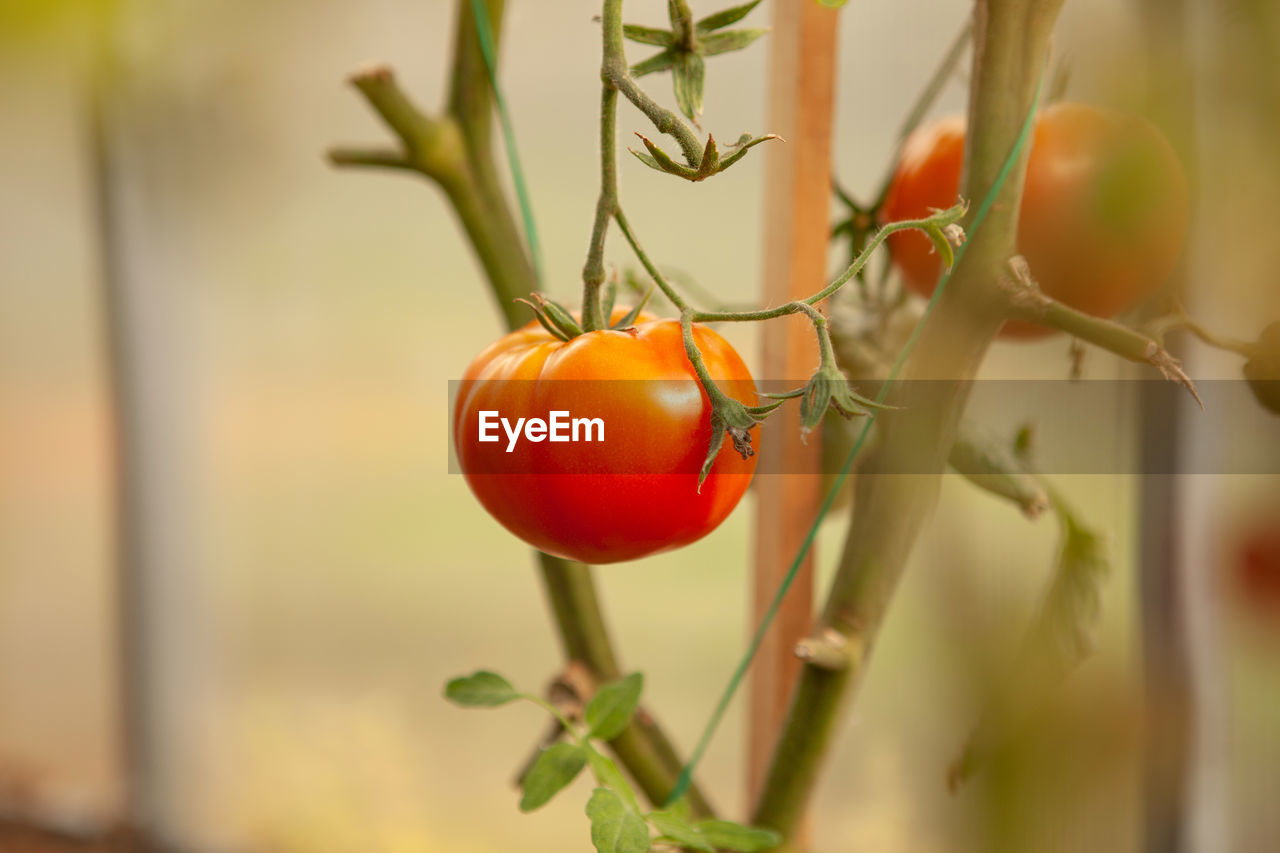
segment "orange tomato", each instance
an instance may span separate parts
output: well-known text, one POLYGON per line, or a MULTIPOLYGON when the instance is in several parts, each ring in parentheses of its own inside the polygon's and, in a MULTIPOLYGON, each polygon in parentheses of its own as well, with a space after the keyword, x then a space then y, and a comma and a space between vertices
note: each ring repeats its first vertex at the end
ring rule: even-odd
MULTIPOLYGON (((1046 294, 1070 306, 1099 317, 1112 317, 1151 296, 1167 279, 1178 260, 1190 218, 1186 176, 1170 144, 1152 124, 1138 117, 1065 102, 1044 109, 1035 122, 1018 225, 1018 248, 1028 261, 1033 276, 1046 294)), ((959 191, 965 144, 965 119, 951 116, 919 128, 905 143, 881 211, 882 222, 925 217, 933 209, 954 205, 959 191)), ((925 296, 933 293, 942 265, 924 233, 904 230, 888 238, 893 259, 908 287, 925 296)), ((1025 323, 1008 323, 1001 334, 1010 337, 1036 337, 1048 331, 1025 323)))
MULTIPOLYGON (((749 486, 757 458, 742 459, 727 439, 700 491, 697 478, 711 439, 711 406, 684 351, 680 322, 642 318, 632 329, 592 331, 562 342, 534 323, 501 338, 482 352, 467 369, 457 395, 453 426, 459 465, 473 493, 490 514, 520 539, 547 553, 588 563, 628 561, 685 545, 705 536, 727 517, 749 486), (521 418, 547 419, 554 410, 602 422, 598 441, 530 440, 527 433, 512 447, 507 430, 521 418), (480 412, 495 412, 508 421, 497 442, 480 440, 480 412)), ((732 346, 712 330, 695 325, 694 338, 710 373, 722 391, 748 405, 757 404, 752 376, 732 346)), ((578 437, 595 436, 588 426, 578 437)))

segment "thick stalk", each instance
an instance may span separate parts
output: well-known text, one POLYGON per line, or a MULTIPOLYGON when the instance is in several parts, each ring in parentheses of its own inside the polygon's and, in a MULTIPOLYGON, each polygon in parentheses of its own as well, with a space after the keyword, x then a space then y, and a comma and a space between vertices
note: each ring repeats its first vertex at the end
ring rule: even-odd
MULTIPOLYGON (((336 148, 328 153, 334 165, 382 167, 415 171, 440 185, 449 199, 482 266, 508 328, 518 328, 528 319, 513 300, 536 291, 538 283, 495 169, 491 149, 492 94, 469 0, 459 0, 457 34, 449 103, 445 116, 431 117, 419 110, 397 85, 389 69, 379 67, 360 72, 351 80, 399 139, 401 150, 336 148)), ((538 552, 539 569, 566 656, 585 665, 599 683, 618 677, 621 671, 608 634, 589 567, 538 552)), ((629 727, 609 745, 652 803, 664 802, 684 763, 648 712, 640 708, 629 727)), ((495 45, 501 33, 503 0, 486 0, 495 45)), ((712 813, 698 789, 689 790, 690 804, 698 816, 712 813)))
MULTIPOLYGON (((931 384, 904 382, 892 402, 905 410, 885 415, 879 463, 886 472, 910 460, 917 471, 922 461, 930 475, 868 475, 860 478, 854 514, 839 567, 817 627, 816 637, 840 651, 836 664, 826 655, 805 665, 752 822, 779 830, 786 840, 781 850, 795 850, 796 831, 843 712, 863 672, 905 561, 936 500, 940 478, 968 395, 965 381, 946 383, 953 390, 944 397, 915 390, 931 384)), ((1032 109, 1060 0, 978 0, 975 9, 975 45, 963 190, 964 197, 979 200, 987 194, 1014 145, 1026 114, 1032 109)), ((972 379, 1006 316, 998 282, 1013 251, 1026 156, 1025 150, 942 295, 923 323, 917 346, 904 368, 905 379, 972 379)))

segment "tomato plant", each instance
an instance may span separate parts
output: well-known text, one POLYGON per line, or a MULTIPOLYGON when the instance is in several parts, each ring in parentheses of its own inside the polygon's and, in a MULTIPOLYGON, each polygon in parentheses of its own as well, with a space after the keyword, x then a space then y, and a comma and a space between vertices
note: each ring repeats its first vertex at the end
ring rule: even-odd
MULTIPOLYGON (((1180 253, 1188 225, 1188 193, 1186 177, 1170 144, 1154 126, 1139 117, 1063 102, 1043 110, 1036 119, 1017 232, 1018 245, 1043 293, 1072 307, 1099 317, 1112 317, 1152 295, 1170 275, 1180 253)), ((880 214, 882 221, 908 220, 953 203, 959 191, 965 146, 965 120, 955 115, 920 127, 905 143, 880 214)), ((929 296, 938 281, 942 265, 924 234, 903 231, 888 238, 893 260, 909 288, 929 296)), ((1012 321, 1001 332, 1008 337, 1037 337, 1046 329, 1012 321)))
MULTIPOLYGON (((645 319, 627 330, 601 329, 561 341, 535 322, 502 337, 479 354, 464 374, 455 406, 453 424, 459 464, 471 489, 486 509, 512 533, 542 551, 596 565, 631 560, 692 543, 716 528, 735 507, 750 483, 757 459, 742 457, 729 443, 722 447, 700 490, 697 479, 711 436, 711 405, 685 352, 680 321, 645 319), (513 423, 518 418, 546 418, 552 410, 602 420, 602 441, 522 441, 508 453, 509 440, 480 441, 480 412, 494 410, 513 423)), ((693 336, 710 373, 728 395, 754 405, 755 387, 750 373, 733 347, 713 330, 695 324, 693 336)))

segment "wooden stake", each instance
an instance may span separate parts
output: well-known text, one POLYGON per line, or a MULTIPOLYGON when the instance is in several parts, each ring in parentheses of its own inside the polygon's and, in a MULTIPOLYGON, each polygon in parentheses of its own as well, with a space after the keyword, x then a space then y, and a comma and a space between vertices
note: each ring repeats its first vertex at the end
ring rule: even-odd
MULTIPOLYGON (((838 14, 811 0, 779 0, 775 3, 771 50, 768 129, 786 139, 767 152, 763 305, 775 305, 814 293, 825 284, 830 220, 831 176, 830 162, 838 14)), ((754 561, 754 626, 761 620, 817 512, 820 501, 820 443, 815 433, 802 443, 797 405, 787 405, 772 415, 762 428, 760 469, 771 473, 756 477, 756 531, 754 561)), ((811 551, 756 656, 751 677, 747 786, 749 802, 755 802, 799 668, 794 646, 811 629, 813 590, 811 551)), ((799 315, 763 324, 762 380, 770 384, 787 381, 790 388, 804 383, 819 363, 812 325, 799 315)))

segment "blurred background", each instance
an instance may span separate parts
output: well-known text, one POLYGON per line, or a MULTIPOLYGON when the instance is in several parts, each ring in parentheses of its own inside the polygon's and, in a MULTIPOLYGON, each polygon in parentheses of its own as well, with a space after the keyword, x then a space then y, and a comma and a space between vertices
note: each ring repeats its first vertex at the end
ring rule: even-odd
MULTIPOLYGON (((70 838, 117 824, 127 797, 139 803, 153 836, 176 851, 587 851, 584 781, 533 817, 518 814, 511 780, 545 726, 535 708, 466 713, 442 702, 444 680, 483 666, 537 691, 562 664, 527 549, 490 520, 447 464, 447 384, 502 327, 471 255, 437 189, 403 174, 332 170, 321 155, 330 144, 384 141, 384 131, 343 79, 365 61, 388 61, 417 101, 433 109, 444 97, 454 15, 446 0, 0 0, 0 850, 46 849, 15 826, 38 823, 70 838), (122 571, 116 523, 123 499, 136 510, 140 571, 122 571), (114 412, 140 451, 122 494, 114 412), (103 116, 92 106, 111 69, 103 116)), ((1112 560, 1097 651, 1008 755, 954 796, 944 777, 979 712, 984 682, 1017 645, 1048 581, 1057 533, 949 476, 933 523, 916 551, 814 811, 815 851, 1150 850, 1143 758, 1144 611, 1163 612, 1185 657, 1189 751, 1176 810, 1180 849, 1250 853, 1280 846, 1280 613, 1272 588, 1239 580, 1275 570, 1280 484, 1274 476, 1163 475, 1177 520, 1144 518, 1146 480, 1132 476, 1059 476, 1055 482, 1108 538, 1112 560), (1182 592, 1171 604, 1144 600, 1139 550, 1153 534, 1177 556, 1164 564, 1182 592)), ((1265 0, 1188 0, 1188 47, 1156 70, 1190 81, 1200 200, 1188 263, 1190 307, 1211 328, 1247 340, 1280 314, 1274 213, 1280 189, 1279 7, 1265 0)), ((683 751, 692 745, 747 639, 750 496, 718 532, 689 549, 596 573, 625 666, 646 672, 648 700, 683 751)), ((544 246, 550 293, 574 301, 596 199, 598 4, 510 2, 501 70, 544 246)), ((875 192, 906 110, 971 8, 965 1, 855 0, 843 11, 835 163, 840 181, 865 198, 875 192)), ((751 300, 760 287, 763 158, 753 156, 705 186, 666 180, 623 155, 620 192, 649 249, 725 300, 751 300)), ((1073 98, 1135 108, 1153 80, 1138 55, 1160 3, 1068 0, 1056 40, 1073 98)), ((766 131, 767 41, 711 63, 704 126, 723 138, 766 131)), ((1185 470, 1208 471, 1243 444, 1280 454, 1276 418, 1243 411, 1230 434, 1198 432, 1191 403, 1177 410, 1185 470)), ((744 704, 735 703, 701 767, 700 781, 723 813, 743 817, 744 704)), ((987 368, 992 379, 1067 375, 1067 341, 998 345, 987 368)), ((1147 437, 1134 395, 1117 395, 1112 416, 1122 453, 1139 454, 1147 437)), ((1192 377, 1238 379, 1239 359, 1186 344, 1192 377)), ((833 517, 818 540, 819 587, 836 559, 845 520, 833 517)), ((1100 379, 1146 376, 1092 351, 1084 375, 1100 379)), ((661 26, 665 3, 632 0, 626 20, 661 26)), ((952 82, 936 112, 963 110, 964 81, 952 82)), ((736 326, 725 333, 756 364, 756 338, 736 326)), ((620 139, 645 124, 623 107, 620 139)), ((668 78, 652 77, 650 92, 670 104, 668 78)), ((768 2, 748 22, 767 25, 768 2)), ((628 262, 615 240, 608 259, 628 262)))

